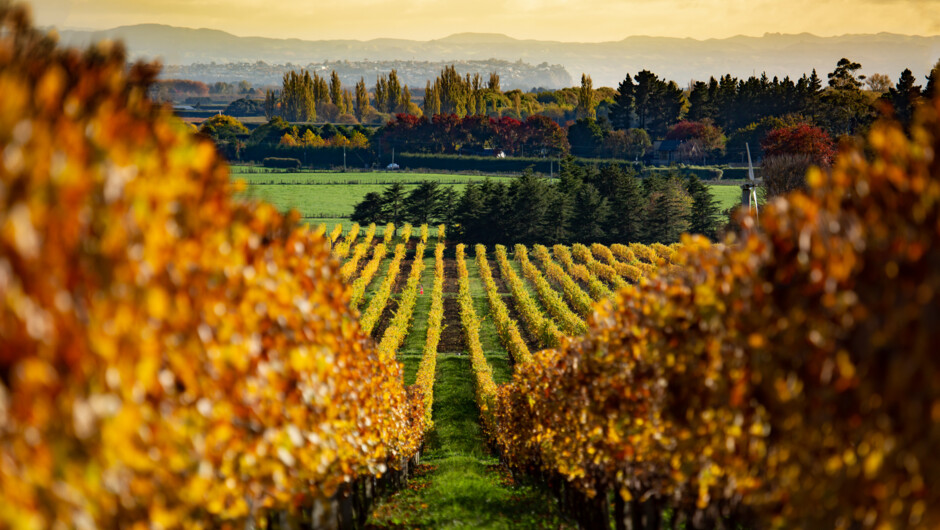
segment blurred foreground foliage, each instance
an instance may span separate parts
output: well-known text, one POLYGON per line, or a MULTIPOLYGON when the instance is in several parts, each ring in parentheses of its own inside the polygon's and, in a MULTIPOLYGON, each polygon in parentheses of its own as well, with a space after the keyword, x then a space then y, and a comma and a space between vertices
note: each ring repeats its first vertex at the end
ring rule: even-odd
POLYGON ((27 10, 0 1, 0 491, 0 527, 129 527, 141 522, 160 527, 208 527, 259 516, 267 509, 294 510, 331 495, 359 474, 379 474, 417 451, 424 425, 423 399, 403 387, 400 364, 379 355, 360 329, 327 241, 266 204, 234 202, 228 172, 210 141, 198 139, 165 108, 150 102, 145 95, 158 70, 146 63, 128 66, 123 48, 105 43, 84 51, 60 48, 53 39, 32 29, 27 10))
POLYGON ((810 170, 807 190, 771 200, 758 219, 743 216, 741 234, 717 246, 687 235, 667 274, 618 291, 613 301, 596 305, 587 335, 536 355, 536 361, 519 367, 511 384, 499 388, 496 441, 512 465, 529 472, 558 474, 593 498, 612 491, 637 514, 671 508, 675 517, 697 527, 940 528, 940 384, 940 212, 940 99, 924 104, 909 135, 895 122, 874 125, 864 146, 844 149, 830 171, 810 170))

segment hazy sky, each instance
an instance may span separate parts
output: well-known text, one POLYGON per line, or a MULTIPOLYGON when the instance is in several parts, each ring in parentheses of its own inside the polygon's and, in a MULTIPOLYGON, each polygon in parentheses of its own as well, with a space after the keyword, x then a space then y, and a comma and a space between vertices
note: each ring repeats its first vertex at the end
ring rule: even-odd
POLYGON ((186 27, 219 29, 242 36, 262 36, 280 38, 369 40, 373 38, 388 37, 428 40, 462 32, 495 32, 525 39, 595 42, 617 40, 633 35, 720 38, 741 34, 758 36, 766 32, 796 33, 808 32, 824 36, 857 33, 887 32, 924 35, 940 34, 940 0, 446 0, 32 0, 36 23, 61 27, 105 29, 122 25, 152 22, 186 27))

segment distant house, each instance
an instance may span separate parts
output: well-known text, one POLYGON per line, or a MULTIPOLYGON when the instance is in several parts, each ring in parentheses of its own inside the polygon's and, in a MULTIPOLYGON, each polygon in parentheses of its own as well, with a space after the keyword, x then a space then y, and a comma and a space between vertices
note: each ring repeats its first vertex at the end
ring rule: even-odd
POLYGON ((679 140, 662 140, 653 142, 652 163, 669 164, 678 161, 679 157, 680 146, 682 145, 683 141, 679 140))

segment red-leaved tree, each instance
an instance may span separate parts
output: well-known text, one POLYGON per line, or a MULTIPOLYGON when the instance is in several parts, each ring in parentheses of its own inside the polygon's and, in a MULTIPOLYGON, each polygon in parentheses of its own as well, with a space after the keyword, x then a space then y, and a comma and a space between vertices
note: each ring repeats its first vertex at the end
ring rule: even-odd
POLYGON ((761 142, 762 147, 766 157, 789 155, 807 155, 817 164, 821 166, 829 166, 835 157, 836 151, 833 140, 825 130, 804 123, 796 125, 781 127, 771 130, 761 142))

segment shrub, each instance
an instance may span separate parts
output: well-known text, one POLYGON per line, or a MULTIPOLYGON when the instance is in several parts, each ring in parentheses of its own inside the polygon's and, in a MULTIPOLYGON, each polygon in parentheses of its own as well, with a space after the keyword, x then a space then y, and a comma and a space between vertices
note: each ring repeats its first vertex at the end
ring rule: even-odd
POLYGON ((264 167, 272 168, 293 169, 299 169, 301 166, 301 162, 299 159, 293 158, 268 157, 263 159, 263 163, 264 167))

